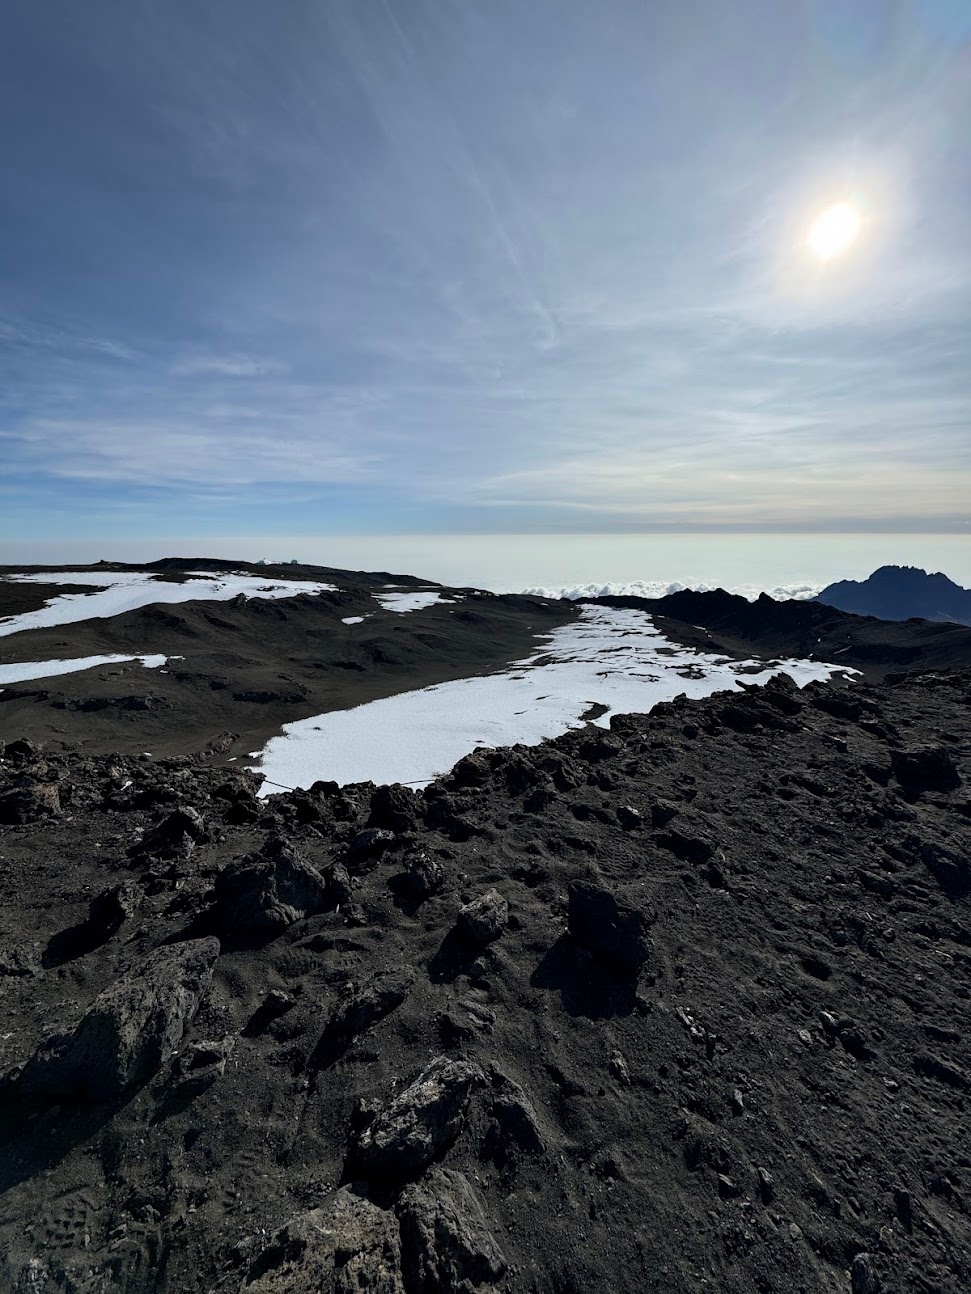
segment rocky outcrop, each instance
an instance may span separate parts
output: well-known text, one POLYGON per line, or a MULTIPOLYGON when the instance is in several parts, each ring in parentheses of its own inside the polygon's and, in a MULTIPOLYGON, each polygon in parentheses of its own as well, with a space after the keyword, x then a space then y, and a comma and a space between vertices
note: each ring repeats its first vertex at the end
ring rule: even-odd
POLYGON ((97 1102, 109 1100, 151 1077, 174 1054, 207 989, 220 948, 217 939, 207 938, 161 948, 151 955, 140 968, 117 980, 97 998, 71 1034, 48 1037, 25 1067, 20 1079, 20 1089, 25 1095, 49 1097, 77 1097, 97 1102))

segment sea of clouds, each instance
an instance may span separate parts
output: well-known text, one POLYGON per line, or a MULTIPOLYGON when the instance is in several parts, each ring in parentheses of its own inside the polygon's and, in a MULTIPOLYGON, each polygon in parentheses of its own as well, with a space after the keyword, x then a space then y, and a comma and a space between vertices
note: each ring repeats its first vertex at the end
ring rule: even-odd
MULTIPOLYGON (((554 587, 532 586, 521 591, 526 595, 575 601, 599 597, 616 596, 632 596, 652 599, 659 598, 688 589, 700 592, 712 591, 716 586, 702 582, 688 583, 657 581, 635 581, 626 583, 613 582, 554 587)), ((764 592, 776 600, 809 600, 815 597, 825 585, 819 584, 799 584, 768 587, 752 584, 732 586, 728 591, 754 601, 764 592)))

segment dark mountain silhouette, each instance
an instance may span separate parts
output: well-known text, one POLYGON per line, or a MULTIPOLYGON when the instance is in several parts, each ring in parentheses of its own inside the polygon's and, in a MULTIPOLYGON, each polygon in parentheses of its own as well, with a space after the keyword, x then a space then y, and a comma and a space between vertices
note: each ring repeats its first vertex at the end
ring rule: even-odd
POLYGON ((929 620, 971 625, 971 591, 958 585, 942 573, 929 573, 920 568, 887 565, 880 568, 864 581, 845 580, 828 585, 817 597, 818 601, 845 611, 886 620, 903 620, 917 617, 929 620))

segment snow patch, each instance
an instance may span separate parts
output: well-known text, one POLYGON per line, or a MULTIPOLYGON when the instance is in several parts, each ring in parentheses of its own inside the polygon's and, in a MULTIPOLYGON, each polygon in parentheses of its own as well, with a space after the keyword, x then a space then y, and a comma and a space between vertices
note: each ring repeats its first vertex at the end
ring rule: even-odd
POLYGON ((161 668, 170 658, 164 655, 104 655, 70 659, 0 665, 0 684, 17 683, 82 671, 102 665, 140 662, 145 668, 154 669, 161 668))
POLYGON ((161 580, 150 572, 96 573, 56 572, 2 577, 16 582, 89 585, 96 591, 83 594, 66 594, 53 598, 38 610, 0 619, 0 637, 27 630, 111 617, 149 605, 162 603, 171 604, 194 600, 228 601, 240 594, 254 598, 273 599, 335 591, 335 586, 322 582, 273 580, 238 574, 216 576, 205 572, 189 572, 192 577, 180 583, 161 580))
POLYGON ((348 617, 342 618, 342 623, 349 625, 363 623, 365 617, 361 616, 352 616, 348 617))
POLYGON ((541 636, 538 651, 499 673, 441 684, 290 723, 262 751, 253 753, 266 780, 260 794, 271 794, 276 787, 308 787, 319 778, 343 784, 359 782, 427 784, 478 746, 534 745, 585 724, 582 716, 595 706, 606 709, 593 723, 606 728, 613 713, 644 713, 682 693, 694 698, 736 688, 738 680, 762 684, 782 670, 800 686, 850 671, 819 662, 802 660, 737 661, 681 647, 665 639, 645 612, 588 605, 581 608, 579 620, 541 636))
POLYGON ((423 609, 439 603, 451 603, 454 599, 443 597, 441 591, 418 591, 414 592, 379 594, 374 595, 383 608, 387 610, 402 613, 423 609))

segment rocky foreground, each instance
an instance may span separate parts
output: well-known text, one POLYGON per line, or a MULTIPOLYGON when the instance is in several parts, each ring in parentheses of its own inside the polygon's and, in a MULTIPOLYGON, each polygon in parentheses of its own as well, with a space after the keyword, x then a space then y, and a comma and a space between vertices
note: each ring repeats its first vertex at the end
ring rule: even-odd
POLYGON ((258 801, 255 776, 198 758, 96 757, 9 741, 0 766, 0 860, 7 898, 1 916, 0 1289, 24 1293, 134 1291, 316 1294, 320 1291, 751 1291, 959 1292, 971 1281, 971 674, 956 671, 797 691, 783 677, 765 689, 674 703, 537 747, 475 753, 425 791, 330 784, 258 801))

